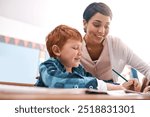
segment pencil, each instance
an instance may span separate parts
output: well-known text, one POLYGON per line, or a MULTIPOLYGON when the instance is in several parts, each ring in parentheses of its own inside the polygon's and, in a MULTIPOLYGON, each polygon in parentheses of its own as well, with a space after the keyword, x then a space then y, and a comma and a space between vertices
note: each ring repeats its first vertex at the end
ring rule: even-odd
POLYGON ((115 70, 113 69, 112 68, 113 72, 114 72, 123 79, 127 82, 129 81, 125 78, 115 70))

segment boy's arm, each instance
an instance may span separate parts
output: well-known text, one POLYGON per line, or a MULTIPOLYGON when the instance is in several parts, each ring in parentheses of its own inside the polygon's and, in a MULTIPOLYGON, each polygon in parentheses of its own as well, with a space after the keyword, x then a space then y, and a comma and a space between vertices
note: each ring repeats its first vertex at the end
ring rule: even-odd
POLYGON ((61 70, 57 65, 53 63, 48 63, 50 64, 41 64, 40 67, 40 73, 42 80, 45 85, 46 86, 50 88, 89 88, 91 87, 95 89, 97 88, 97 80, 95 78, 91 77, 83 77, 79 74, 75 73, 69 73, 61 70))
POLYGON ((125 88, 121 85, 115 85, 110 83, 106 83, 108 91, 109 90, 125 90, 127 88, 125 88))
MULTIPOLYGON (((98 85, 97 89, 101 91, 105 91, 104 92, 108 90, 119 90, 126 89, 124 87, 120 85, 116 85, 109 83, 104 82, 103 80, 98 80, 97 78, 98 85)), ((91 76, 92 78, 92 74, 88 72, 81 66, 83 69, 84 75, 87 76, 91 76)))

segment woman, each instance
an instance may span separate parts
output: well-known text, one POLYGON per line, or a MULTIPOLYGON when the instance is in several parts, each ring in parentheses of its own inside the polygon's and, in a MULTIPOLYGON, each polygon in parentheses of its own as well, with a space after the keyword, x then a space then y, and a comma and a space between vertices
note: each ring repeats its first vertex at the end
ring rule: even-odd
POLYGON ((118 38, 113 36, 108 35, 109 31, 109 26, 111 22, 112 17, 112 13, 111 10, 106 4, 102 3, 97 3, 95 2, 88 5, 83 14, 83 20, 84 30, 86 34, 85 35, 83 39, 83 56, 81 60, 82 65, 84 66, 86 70, 99 79, 106 81, 106 82, 115 83, 118 81, 118 75, 112 71, 114 71, 114 70, 120 73, 121 73, 125 66, 125 65, 129 65, 136 69, 144 75, 146 76, 146 78, 150 79, 150 67, 135 54, 118 38))

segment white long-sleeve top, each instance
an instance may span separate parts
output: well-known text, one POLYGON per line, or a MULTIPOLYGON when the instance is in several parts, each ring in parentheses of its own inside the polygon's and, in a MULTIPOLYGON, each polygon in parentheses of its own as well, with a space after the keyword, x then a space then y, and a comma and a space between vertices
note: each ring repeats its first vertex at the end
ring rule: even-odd
POLYGON ((96 62, 92 60, 87 50, 85 41, 83 41, 83 48, 82 46, 83 53, 81 61, 81 63, 84 67, 86 70, 99 79, 104 80, 109 80, 113 79, 114 83, 118 81, 118 75, 116 75, 113 71, 112 73, 112 69, 114 69, 118 72, 121 73, 126 65, 130 65, 131 66, 147 77, 149 80, 150 78, 150 66, 146 63, 140 58, 126 45, 122 42, 119 38, 112 36, 109 35, 103 43, 104 47, 104 48, 99 58, 96 62))

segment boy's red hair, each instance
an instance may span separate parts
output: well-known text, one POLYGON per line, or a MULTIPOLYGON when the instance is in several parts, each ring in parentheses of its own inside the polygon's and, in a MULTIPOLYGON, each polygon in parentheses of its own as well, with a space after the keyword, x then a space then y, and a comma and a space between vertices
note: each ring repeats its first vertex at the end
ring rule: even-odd
POLYGON ((71 27, 64 25, 60 25, 56 27, 53 31, 49 33, 46 39, 46 45, 48 52, 51 57, 55 57, 57 56, 53 53, 52 48, 53 45, 56 45, 61 49, 67 41, 67 40, 71 39, 76 40, 78 40, 82 42, 82 37, 79 31, 71 27))

